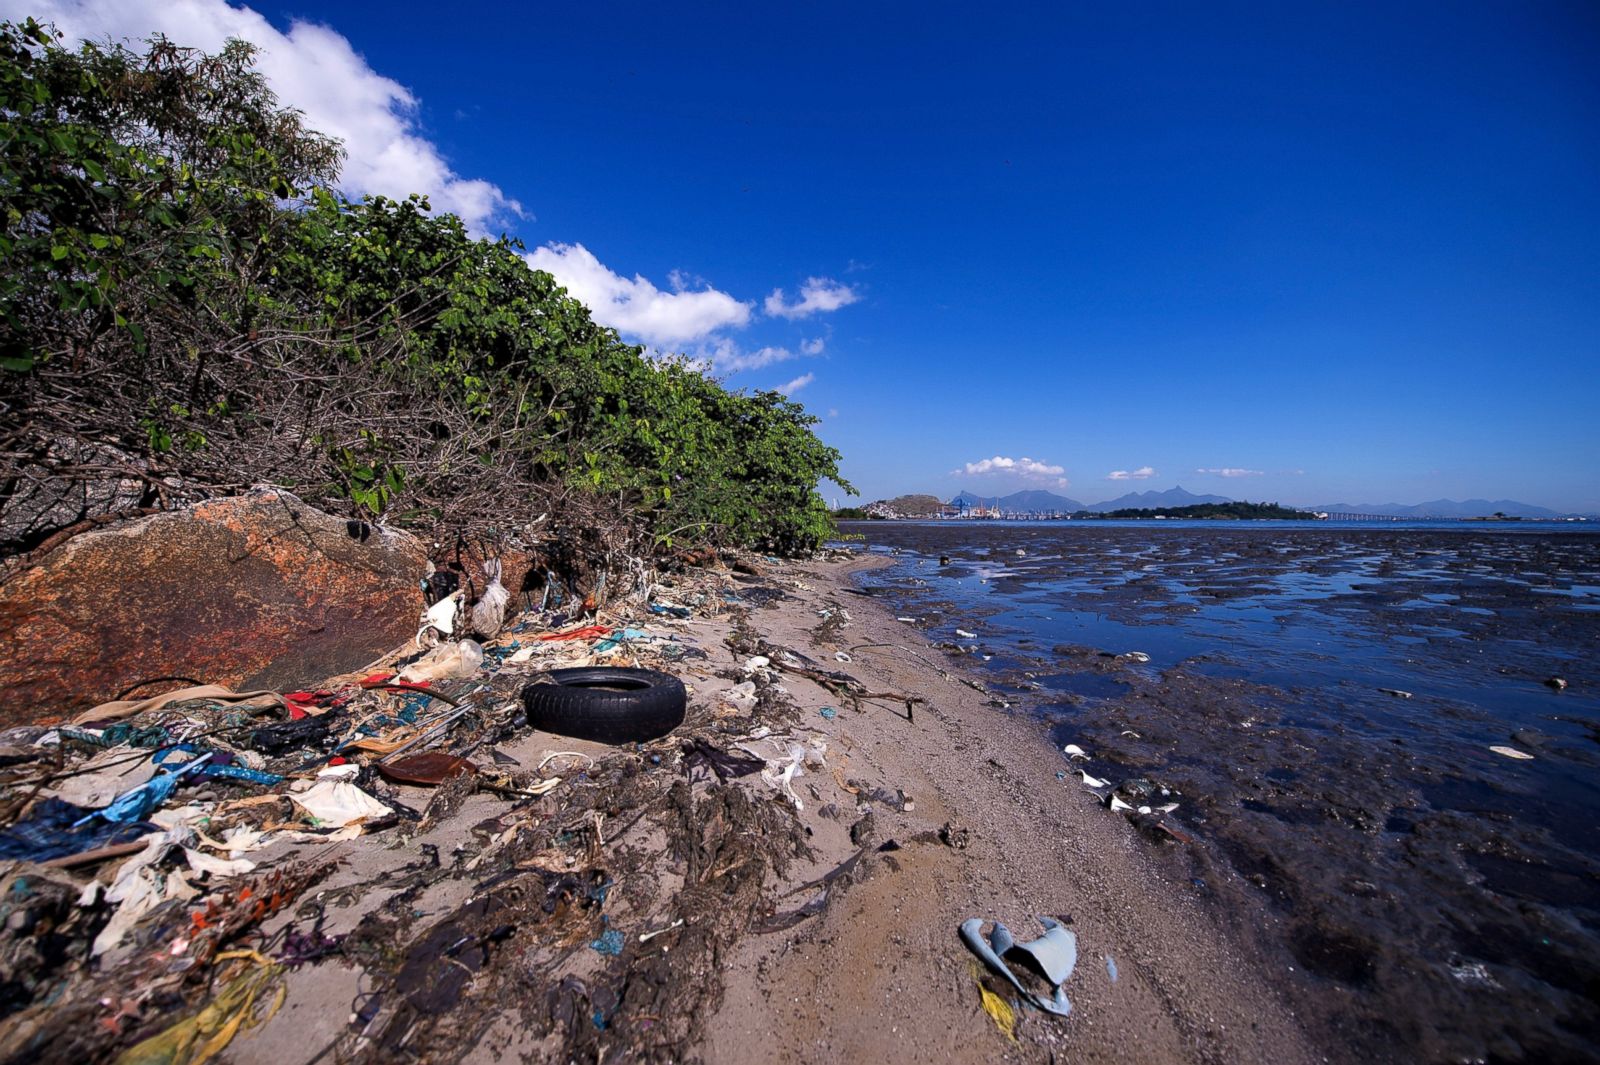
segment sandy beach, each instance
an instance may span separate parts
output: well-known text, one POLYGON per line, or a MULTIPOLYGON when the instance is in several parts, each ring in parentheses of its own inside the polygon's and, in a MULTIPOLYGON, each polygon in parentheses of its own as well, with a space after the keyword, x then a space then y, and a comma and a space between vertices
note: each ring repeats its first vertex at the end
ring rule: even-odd
MULTIPOLYGON (((847 592, 851 574, 873 560, 771 565, 764 579, 787 596, 751 610, 678 623, 681 638, 710 655, 685 667, 692 708, 714 704, 747 657, 726 645, 742 612, 749 638, 836 665, 872 689, 919 697, 912 719, 893 701, 876 700, 852 710, 810 679, 774 672, 775 697, 792 699, 792 740, 826 745, 826 768, 813 767, 791 783, 801 809, 756 775, 713 787, 741 789, 803 837, 809 852, 760 884, 756 913, 792 911, 819 893, 796 890, 861 854, 850 874, 832 884, 820 912, 776 932, 745 925, 692 956, 689 975, 700 1014, 672 1028, 680 1037, 642 1051, 629 1014, 630 980, 604 1030, 590 1026, 578 1058, 600 1061, 634 1056, 719 1063, 868 1061, 1301 1062, 1325 1060, 1275 990, 1286 975, 1263 970, 1246 937, 1262 913, 1212 913, 1191 886, 1191 877, 1225 875, 1208 863, 1202 847, 1145 839, 1125 817, 1100 807, 1036 723, 1003 712, 877 603, 847 592), (1036 915, 1055 915, 1076 932, 1081 957, 1065 988, 1074 1008, 1065 1019, 1019 1009, 1012 1041, 980 1007, 980 966, 956 936, 959 923, 971 917, 1003 920, 1024 940, 1039 934, 1036 915)), ((448 1055, 470 1061, 546 1060, 572 1052, 573 1040, 532 1017, 517 982, 551 985, 559 975, 595 983, 620 966, 635 979, 659 943, 664 963, 682 930, 670 929, 686 864, 656 851, 660 834, 647 817, 588 856, 657 855, 635 866, 651 900, 631 912, 634 887, 622 872, 606 906, 612 926, 628 930, 624 956, 609 963, 593 951, 568 952, 557 973, 538 968, 538 947, 503 953, 473 976, 457 1010, 503 977, 502 1008, 448 1055), (646 926, 668 932, 643 944, 634 935, 646 926)), ((485 820, 506 816, 506 800, 480 792, 435 827, 401 842, 372 837, 345 846, 341 867, 318 887, 318 900, 338 900, 342 888, 361 884, 360 895, 327 909, 326 934, 349 932, 399 894, 423 927, 475 898, 471 877, 443 877, 420 891, 381 883, 428 851, 471 867, 483 848, 485 820)), ((260 1029, 240 1035, 227 1053, 232 1061, 290 1063, 323 1060, 335 1045, 350 1053, 354 1019, 377 979, 346 955, 293 971, 285 1005, 260 1029)), ((615 760, 618 750, 525 730, 500 748, 528 765, 561 750, 615 760)))
MULTIPOLYGON (((1274 989, 1280 977, 1259 968, 1240 933, 1262 915, 1234 913, 1226 922, 1197 901, 1190 877, 1220 875, 1199 850, 1144 840, 1124 817, 1106 811, 1075 777, 1040 725, 999 711, 946 664, 929 668, 934 651, 875 601, 842 593, 851 572, 874 563, 797 566, 795 575, 812 587, 793 602, 753 612, 752 624, 771 639, 819 657, 843 649, 853 657, 848 670, 870 685, 923 696, 911 723, 882 706, 840 715, 830 732, 849 761, 848 776, 912 796, 912 810, 874 807, 878 838, 901 843, 814 921, 789 933, 745 938, 726 972, 727 993, 704 1050, 707 1061, 987 1061, 1000 1060, 1297 1062, 1323 1060, 1274 989), (1024 1010, 1011 1045, 980 1009, 974 961, 955 936, 962 919, 998 918, 1026 939, 1036 934, 1039 914, 1069 917, 1081 948, 1078 967, 1066 986, 1075 1009, 1066 1020, 1024 1010), (834 644, 812 639, 817 609, 845 608, 852 618, 834 644), (962 850, 939 843, 938 830, 947 823, 964 830, 962 850)), ((851 851, 846 822, 818 818, 813 807, 802 813, 827 866, 851 851)), ((829 695, 804 681, 786 682, 801 707, 830 705, 829 695)), ((851 799, 825 778, 818 785, 822 801, 848 809, 851 799)))

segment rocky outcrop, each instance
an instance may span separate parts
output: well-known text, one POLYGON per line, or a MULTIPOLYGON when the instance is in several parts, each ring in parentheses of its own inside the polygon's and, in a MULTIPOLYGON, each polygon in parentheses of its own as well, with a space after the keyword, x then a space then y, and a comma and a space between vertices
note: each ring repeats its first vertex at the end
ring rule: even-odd
POLYGON ((51 722, 115 697, 139 681, 174 676, 233 687, 289 690, 360 667, 414 636, 422 600, 419 585, 427 564, 424 545, 407 534, 338 519, 312 509, 287 492, 263 490, 80 534, 0 583, 0 725, 51 722))

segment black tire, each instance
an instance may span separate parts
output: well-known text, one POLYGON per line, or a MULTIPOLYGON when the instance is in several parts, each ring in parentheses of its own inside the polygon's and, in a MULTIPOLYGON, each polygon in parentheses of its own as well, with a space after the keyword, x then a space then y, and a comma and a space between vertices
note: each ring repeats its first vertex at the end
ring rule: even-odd
POLYGON ((552 733, 612 744, 623 744, 662 737, 682 723, 686 712, 687 692, 681 680, 668 674, 648 669, 609 667, 589 667, 551 670, 545 682, 528 685, 522 692, 529 725, 552 733))

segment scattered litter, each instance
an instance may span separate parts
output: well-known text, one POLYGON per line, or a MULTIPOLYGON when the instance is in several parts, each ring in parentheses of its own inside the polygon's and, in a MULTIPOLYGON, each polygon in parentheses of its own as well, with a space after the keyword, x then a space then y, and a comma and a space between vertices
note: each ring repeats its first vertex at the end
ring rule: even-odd
POLYGON ((976 638, 976 633, 957 628, 956 633, 957 636, 964 639, 972 639, 976 638))
POLYGON ((1568 681, 1558 675, 1547 679, 1543 684, 1557 691, 1565 690, 1568 686, 1568 681))
POLYGON ((501 582, 502 568, 500 559, 488 559, 482 565, 488 583, 484 593, 474 605, 471 614, 473 630, 481 637, 494 638, 503 627, 510 596, 508 591, 501 582))
POLYGON ((819 712, 822 717, 827 720, 834 720, 837 716, 837 710, 832 707, 822 707, 819 712))
POLYGON ((625 939, 621 932, 614 929, 608 929, 589 944, 590 948, 600 954, 608 956, 620 956, 624 950, 625 939))
POLYGON ((1130 811, 1134 808, 1114 794, 1110 794, 1106 800, 1106 804, 1110 810, 1114 812, 1119 811, 1130 811))
POLYGON ((454 644, 441 645, 435 648, 399 673, 398 678, 402 683, 421 684, 439 680, 471 676, 478 671, 484 660, 484 651, 481 645, 469 638, 454 644))
POLYGON ((1413 698, 1413 693, 1399 689, 1387 688, 1379 688, 1378 692, 1398 698, 1405 699, 1409 699, 1413 698))
POLYGON ((747 713, 754 709, 758 700, 755 683, 751 681, 745 681, 721 693, 722 701, 739 712, 747 713))
POLYGON ((841 650, 834 653, 834 657, 837 662, 846 663, 853 661, 852 657, 846 652, 841 650))
POLYGON ((1525 752, 1509 746, 1497 745, 1488 747, 1490 751, 1515 760, 1534 760, 1534 755, 1525 752))
POLYGON ((1073 759, 1086 759, 1089 757, 1083 748, 1075 744, 1068 744, 1063 747, 1063 752, 1073 759))
POLYGON ((1070 1013, 1071 1005, 1062 987, 1075 967, 1077 959, 1076 935, 1049 917, 1041 916, 1037 920, 1046 930, 1044 935, 1027 943, 1017 943, 1004 924, 995 921, 986 942, 981 933, 983 920, 979 918, 968 919, 960 925, 959 934, 968 948, 996 974, 1006 980, 1030 1003, 1047 1012, 1063 1017, 1070 1013), (1053 990, 1048 999, 1026 988, 1005 961, 1007 957, 1026 957, 1031 963, 1029 970, 1043 975, 1053 990))
POLYGON ((1110 981, 1114 984, 1118 981, 1119 976, 1116 964, 1112 956, 1108 954, 1105 958, 1106 967, 1110 981))
POLYGON ((392 813, 390 808, 372 797, 348 780, 332 779, 320 779, 312 788, 293 797, 293 801, 313 817, 320 827, 342 828, 356 822, 388 816, 392 813))
POLYGON ((456 590, 433 604, 424 611, 416 638, 416 642, 419 647, 431 647, 437 645, 442 638, 452 636, 455 631, 457 613, 465 593, 461 590, 456 590))
POLYGON ((1143 664, 1151 661, 1151 656, 1147 653, 1135 651, 1121 653, 1115 657, 1120 660, 1143 664))
POLYGON ((390 781, 428 785, 437 785, 454 776, 462 774, 476 774, 479 768, 467 759, 441 752, 426 752, 397 759, 387 760, 376 764, 377 771, 390 781))
POLYGON ((720 781, 746 776, 761 771, 766 765, 766 760, 756 757, 749 757, 718 749, 705 739, 697 738, 683 742, 684 768, 692 779, 705 779, 712 774, 720 781))
POLYGON ((1018 1042, 1015 1033, 1017 1018, 1014 1010, 1002 997, 992 992, 979 981, 977 983, 982 1008, 990 1017, 1001 1033, 1014 1045, 1018 1042))
POLYGON ((899 616, 896 620, 903 623, 915 623, 916 619, 912 617, 904 616, 899 616))
POLYGON ((1087 771, 1081 771, 1082 779, 1083 784, 1090 788, 1095 789, 1106 787, 1109 785, 1109 781, 1091 776, 1087 771))
POLYGON ((656 937, 683 926, 685 922, 684 918, 679 918, 663 928, 640 934, 639 939, 639 943, 645 943, 656 937))

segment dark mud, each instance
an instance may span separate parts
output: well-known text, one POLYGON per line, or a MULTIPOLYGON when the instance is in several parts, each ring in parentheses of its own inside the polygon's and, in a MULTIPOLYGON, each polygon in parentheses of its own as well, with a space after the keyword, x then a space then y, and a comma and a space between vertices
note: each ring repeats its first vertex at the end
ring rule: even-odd
POLYGON ((900 551, 898 566, 869 575, 862 589, 885 599, 948 652, 991 672, 992 685, 1014 706, 1045 717, 1058 744, 1075 742, 1091 753, 1094 774, 1115 781, 1146 780, 1179 804, 1171 820, 1198 841, 1195 889, 1226 911, 1245 894, 1264 896, 1277 920, 1250 931, 1332 1056, 1367 1061, 1600 1061, 1600 536, 1557 529, 1497 528, 1381 529, 1206 524, 1201 527, 952 523, 855 525, 875 549, 900 551), (1534 756, 1520 761, 1490 751, 1499 744, 1534 756))

